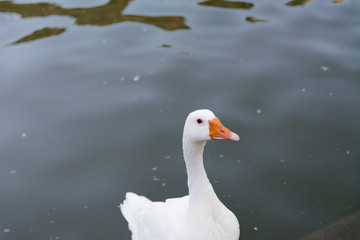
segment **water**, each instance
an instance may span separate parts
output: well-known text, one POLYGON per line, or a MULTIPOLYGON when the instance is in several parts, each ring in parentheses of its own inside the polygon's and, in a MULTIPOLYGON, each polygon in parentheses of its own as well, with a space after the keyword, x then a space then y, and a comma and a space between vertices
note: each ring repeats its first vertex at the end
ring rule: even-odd
POLYGON ((75 1, 57 0, 41 4, 29 1, 0 1, 0 197, 0 238, 5 240, 20 239, 131 239, 127 224, 117 207, 127 191, 133 191, 155 200, 187 195, 185 167, 182 158, 181 137, 184 120, 190 111, 200 108, 211 108, 227 127, 241 136, 241 142, 208 142, 205 152, 205 165, 216 192, 225 205, 235 213, 241 225, 241 239, 297 239, 360 210, 360 125, 360 55, 359 2, 355 0, 335 1, 253 1, 249 2, 140 0, 132 1, 75 1))

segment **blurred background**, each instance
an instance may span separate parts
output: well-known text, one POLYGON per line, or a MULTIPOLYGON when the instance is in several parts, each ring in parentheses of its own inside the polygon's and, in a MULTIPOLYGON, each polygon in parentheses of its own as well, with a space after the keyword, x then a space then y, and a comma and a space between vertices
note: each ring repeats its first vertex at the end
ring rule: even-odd
POLYGON ((57 0, 23 1, 0 1, 0 240, 74 239, 78 240, 131 239, 131 235, 118 207, 129 190, 156 200, 187 195, 186 175, 181 146, 182 129, 187 113, 200 108, 209 108, 221 119, 222 123, 241 137, 241 142, 212 141, 207 144, 204 158, 208 175, 221 201, 236 214, 241 226, 241 239, 297 239, 360 210, 360 50, 360 2, 356 0, 307 0, 281 1, 253 0, 246 2, 214 0, 197 1, 143 0, 57 0))

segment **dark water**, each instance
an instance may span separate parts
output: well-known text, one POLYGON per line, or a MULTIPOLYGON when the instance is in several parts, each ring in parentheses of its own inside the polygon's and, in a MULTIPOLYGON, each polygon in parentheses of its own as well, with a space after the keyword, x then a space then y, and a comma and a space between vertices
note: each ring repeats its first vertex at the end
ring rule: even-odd
POLYGON ((240 142, 211 142, 206 145, 205 163, 208 174, 220 199, 236 214, 241 225, 241 239, 297 239, 333 222, 360 210, 360 27, 360 2, 356 0, 318 1, 313 0, 232 2, 224 1, 114 0, 110 1, 58 0, 45 3, 26 1, 0 1, 0 240, 75 239, 131 239, 126 223, 117 207, 127 191, 133 191, 155 200, 187 195, 185 167, 182 158, 181 137, 184 120, 190 111, 200 108, 211 108, 225 125, 242 137, 240 142))

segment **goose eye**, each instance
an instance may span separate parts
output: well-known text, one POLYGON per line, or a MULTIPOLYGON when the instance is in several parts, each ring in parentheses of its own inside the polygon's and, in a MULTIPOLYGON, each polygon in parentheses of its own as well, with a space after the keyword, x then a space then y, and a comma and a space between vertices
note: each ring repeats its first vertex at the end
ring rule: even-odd
POLYGON ((199 118, 198 120, 197 118, 197 123, 199 124, 203 123, 203 120, 199 118))

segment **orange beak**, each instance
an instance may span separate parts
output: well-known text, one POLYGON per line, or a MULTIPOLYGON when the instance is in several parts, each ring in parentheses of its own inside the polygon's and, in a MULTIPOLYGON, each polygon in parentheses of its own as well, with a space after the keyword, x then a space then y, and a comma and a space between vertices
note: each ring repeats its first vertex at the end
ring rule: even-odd
POLYGON ((232 132, 228 129, 222 125, 222 124, 218 118, 214 118, 214 119, 208 121, 209 123, 209 128, 210 132, 209 137, 210 135, 211 139, 218 140, 230 140, 239 141, 240 139, 240 138, 237 134, 232 132))

